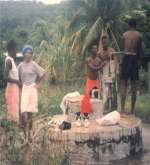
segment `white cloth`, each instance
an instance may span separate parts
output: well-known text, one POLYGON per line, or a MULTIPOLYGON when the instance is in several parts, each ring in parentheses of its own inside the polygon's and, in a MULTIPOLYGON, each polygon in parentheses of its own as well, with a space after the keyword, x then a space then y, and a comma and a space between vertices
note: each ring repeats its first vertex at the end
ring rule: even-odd
POLYGON ((6 68, 6 64, 7 60, 10 60, 12 64, 12 67, 10 71, 9 72, 9 76, 8 74, 9 78, 11 78, 17 80, 19 80, 18 70, 13 58, 9 56, 8 55, 5 59, 5 66, 6 68))
POLYGON ((33 85, 27 85, 23 84, 21 98, 21 113, 25 112, 29 112, 36 113, 38 112, 38 97, 37 88, 35 87, 35 83, 31 84, 33 85))
POLYGON ((33 61, 31 61, 27 63, 23 62, 18 65, 18 70, 21 82, 23 83, 21 84, 32 85, 30 84, 34 83, 42 78, 44 74, 44 69, 39 65, 35 62, 33 61))
POLYGON ((100 125, 105 126, 109 126, 118 124, 120 120, 120 113, 116 111, 112 111, 114 112, 109 113, 103 117, 99 119, 97 119, 97 121, 100 125))
POLYGON ((66 111, 68 107, 69 101, 68 99, 70 98, 74 98, 75 97, 80 96, 80 93, 76 91, 75 92, 69 93, 64 96, 60 105, 61 110, 62 108, 63 114, 66 114, 66 111))

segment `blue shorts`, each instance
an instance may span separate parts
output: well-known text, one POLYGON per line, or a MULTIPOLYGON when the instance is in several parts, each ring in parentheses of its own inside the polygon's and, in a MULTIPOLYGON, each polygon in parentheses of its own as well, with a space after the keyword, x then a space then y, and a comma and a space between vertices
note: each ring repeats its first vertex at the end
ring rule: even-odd
POLYGON ((126 80, 126 81, 130 79, 131 81, 135 81, 139 80, 139 72, 138 57, 135 55, 124 55, 121 67, 121 80, 126 80))

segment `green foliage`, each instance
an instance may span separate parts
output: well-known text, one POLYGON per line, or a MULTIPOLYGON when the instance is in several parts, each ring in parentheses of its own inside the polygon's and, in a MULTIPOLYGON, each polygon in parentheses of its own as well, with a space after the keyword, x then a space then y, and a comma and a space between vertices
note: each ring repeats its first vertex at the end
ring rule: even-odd
POLYGON ((64 95, 70 92, 78 91, 82 94, 84 93, 84 89, 83 84, 79 85, 81 84, 77 82, 75 83, 64 86, 63 85, 59 88, 56 86, 50 86, 45 83, 43 84, 41 89, 39 91, 39 114, 41 115, 45 114, 46 115, 53 115, 62 113, 62 110, 60 108, 60 104, 64 95))
POLYGON ((5 41, 7 41, 13 38, 14 39, 16 40, 18 44, 18 48, 21 49, 23 45, 27 42, 30 36, 30 34, 33 30, 33 24, 34 24, 40 20, 44 20, 52 22, 54 18, 57 14, 57 6, 46 6, 42 4, 37 4, 33 2, 10 2, 6 2, 0 1, 0 40, 5 41))
MULTIPOLYGON (((149 109, 150 105, 150 101, 149 103, 150 95, 148 94, 143 94, 137 97, 136 108, 136 112, 135 112, 137 116, 141 118, 146 121, 150 121, 150 107, 149 109)), ((128 97, 127 102, 127 111, 130 111, 130 105, 131 105, 130 101, 130 97, 128 97)))
POLYGON ((138 26, 139 32, 140 30, 143 36, 143 39, 145 44, 146 50, 145 48, 145 53, 149 53, 150 51, 150 5, 146 5, 145 7, 144 5, 141 11, 142 16, 141 16, 137 18, 139 23, 138 26), (144 13, 144 17, 143 15, 144 13))
POLYGON ((79 0, 77 1, 72 0, 56 5, 52 5, 48 6, 31 2, 15 2, 11 3, 7 2, 0 2, 2 8, 0 18, 0 41, 7 41, 12 38, 17 41, 19 50, 27 43, 32 44, 34 47, 36 60, 44 67, 49 75, 48 79, 53 78, 57 80, 57 82, 64 82, 71 78, 74 75, 78 76, 83 76, 84 70, 83 64, 86 56, 88 53, 88 49, 92 43, 96 41, 98 43, 102 32, 105 31, 109 34, 112 46, 117 50, 119 50, 120 42, 119 42, 123 32, 127 29, 126 18, 143 14, 142 11, 146 11, 145 17, 139 17, 139 29, 143 34, 147 49, 147 53, 150 49, 149 38, 149 5, 146 0, 135 0, 131 1, 127 0, 92 0, 79 0), (80 72, 76 75, 76 74, 80 67, 80 72))

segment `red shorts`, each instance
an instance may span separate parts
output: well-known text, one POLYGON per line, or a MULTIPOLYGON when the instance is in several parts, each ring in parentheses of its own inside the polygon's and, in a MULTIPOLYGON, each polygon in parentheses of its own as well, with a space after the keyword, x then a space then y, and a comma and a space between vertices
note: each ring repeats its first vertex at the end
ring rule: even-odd
POLYGON ((86 86, 86 95, 89 96, 90 96, 91 90, 96 88, 99 89, 100 85, 100 84, 99 80, 92 80, 88 78, 87 77, 86 86))

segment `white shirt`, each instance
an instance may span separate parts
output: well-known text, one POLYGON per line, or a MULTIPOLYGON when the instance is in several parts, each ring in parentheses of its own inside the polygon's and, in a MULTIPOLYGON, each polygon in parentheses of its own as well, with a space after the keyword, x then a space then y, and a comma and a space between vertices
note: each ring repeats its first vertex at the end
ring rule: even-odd
POLYGON ((8 74, 9 78, 11 78, 17 80, 19 80, 18 70, 13 58, 9 56, 7 56, 5 60, 5 66, 6 68, 6 63, 8 59, 11 61, 12 65, 12 67, 10 71, 9 72, 9 76, 8 74))

